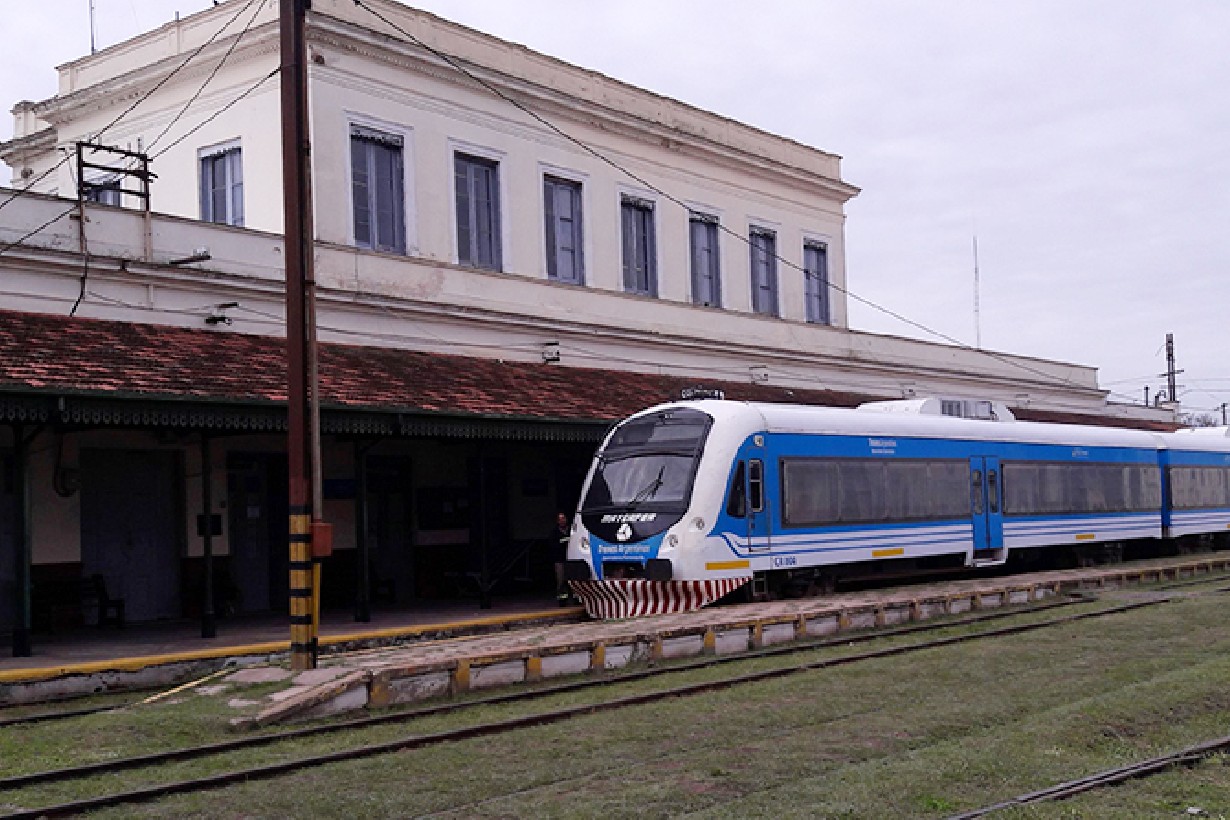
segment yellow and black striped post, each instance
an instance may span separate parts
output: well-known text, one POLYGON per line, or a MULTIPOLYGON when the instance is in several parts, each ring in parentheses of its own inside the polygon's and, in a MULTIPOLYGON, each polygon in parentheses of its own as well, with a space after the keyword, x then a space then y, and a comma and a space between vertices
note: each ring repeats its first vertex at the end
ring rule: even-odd
POLYGON ((290 585, 291 667, 297 671, 315 668, 316 658, 316 575, 312 553, 311 532, 312 534, 310 507, 292 507, 289 515, 290 585))
POLYGON ((318 416, 311 409, 317 398, 313 256, 314 252, 308 117, 306 21, 307 0, 280 0, 280 33, 283 193, 284 198, 287 366, 287 438, 288 442, 291 664, 295 671, 315 668, 317 589, 315 581, 312 516, 313 499, 319 498, 319 454, 312 442, 318 441, 318 416))

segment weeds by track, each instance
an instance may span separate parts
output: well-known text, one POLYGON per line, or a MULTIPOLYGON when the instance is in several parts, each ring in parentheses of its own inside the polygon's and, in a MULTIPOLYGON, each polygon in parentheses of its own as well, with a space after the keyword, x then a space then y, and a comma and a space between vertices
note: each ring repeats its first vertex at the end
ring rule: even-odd
MULTIPOLYGON (((1008 636, 1169 603, 1173 598, 1164 597, 1027 623, 941 637, 934 640, 895 645, 846 656, 828 658, 650 692, 604 700, 441 732, 413 735, 356 749, 302 757, 294 760, 105 795, 4 815, 11 818, 56 817, 209 789, 245 781, 273 778, 313 767, 560 722, 581 716, 710 692, 791 675, 985 639, 1008 636)), ((483 705, 526 702, 568 692, 605 687, 675 673, 762 658, 774 657, 980 623, 1048 610, 1096 599, 1075 598, 1007 612, 997 612, 946 621, 792 644, 629 673, 401 712, 87 765, 14 776, 0 780, 0 789, 6 790, 42 783, 55 783, 117 771, 151 767, 173 761, 182 761, 328 733, 359 730, 382 724, 408 722, 421 717, 457 711, 483 705)))
POLYGON ((0 719, 0 729, 23 725, 82 717, 120 709, 133 705, 140 701, 134 700, 128 700, 117 704, 55 711, 42 712, 9 718, 0 719))
MULTIPOLYGON (((0 791, 42 783, 60 782, 119 771, 193 759, 286 741, 405 722, 425 717, 459 712, 478 707, 531 701, 564 694, 756 659, 782 656, 833 647, 853 645, 895 637, 972 625, 1093 602, 1097 599, 1074 596, 1066 599, 1009 611, 997 611, 932 623, 882 629, 837 637, 796 642, 760 649, 589 679, 536 687, 532 689, 428 706, 221 742, 77 766, 0 778, 0 791)), ((94 714, 120 707, 100 707, 92 710, 81 710, 80 714, 94 714)))
POLYGON ((1005 801, 950 817, 949 820, 973 820, 1001 810, 1037 803, 1065 799, 1111 786, 1119 785, 1129 780, 1151 776, 1179 766, 1191 766, 1215 754, 1230 750, 1230 735, 1191 746, 1168 755, 1161 756, 1115 768, 1018 796, 1005 801))

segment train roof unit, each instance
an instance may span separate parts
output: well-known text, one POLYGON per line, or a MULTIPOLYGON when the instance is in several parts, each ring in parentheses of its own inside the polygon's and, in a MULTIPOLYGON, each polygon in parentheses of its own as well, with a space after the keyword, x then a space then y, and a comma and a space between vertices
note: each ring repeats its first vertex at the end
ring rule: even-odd
POLYGON ((1019 421, 1004 407, 991 402, 996 419, 955 417, 938 412, 943 399, 919 399, 900 402, 875 402, 852 409, 805 405, 776 404, 719 400, 683 401, 651 407, 643 413, 659 412, 671 407, 692 407, 728 424, 746 428, 746 435, 758 432, 853 436, 886 436, 1063 445, 1068 446, 1134 448, 1153 450, 1165 447, 1161 434, 1131 429, 1019 421))

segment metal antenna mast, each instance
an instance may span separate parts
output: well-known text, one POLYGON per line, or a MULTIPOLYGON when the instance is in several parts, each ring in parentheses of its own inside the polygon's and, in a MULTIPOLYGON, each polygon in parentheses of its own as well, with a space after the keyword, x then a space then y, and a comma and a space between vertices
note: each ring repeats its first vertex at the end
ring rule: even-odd
POLYGON ((90 0, 88 5, 89 11, 90 45, 90 53, 92 54, 96 53, 95 26, 95 4, 94 0, 90 0))
POLYGON ((974 282, 974 299, 973 304, 976 339, 976 347, 981 349, 980 302, 980 276, 978 256, 978 246, 976 234, 973 237, 974 282))
POLYGON ((1175 369, 1175 362, 1173 333, 1166 333, 1166 345, 1167 371, 1163 374, 1158 374, 1167 377, 1167 400, 1173 403, 1178 402, 1176 376, 1186 371, 1179 369, 1175 369))

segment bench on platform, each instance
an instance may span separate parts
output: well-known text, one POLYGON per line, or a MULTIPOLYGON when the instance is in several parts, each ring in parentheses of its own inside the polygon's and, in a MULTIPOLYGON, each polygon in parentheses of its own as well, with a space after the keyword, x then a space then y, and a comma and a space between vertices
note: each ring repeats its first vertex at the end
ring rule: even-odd
POLYGON ((113 597, 107 592, 104 577, 97 573, 91 575, 73 579, 59 579, 35 585, 33 591, 32 610, 35 626, 53 631, 58 628, 75 626, 83 623, 87 614, 95 614, 98 627, 109 625, 120 627, 125 626, 125 600, 113 597))

